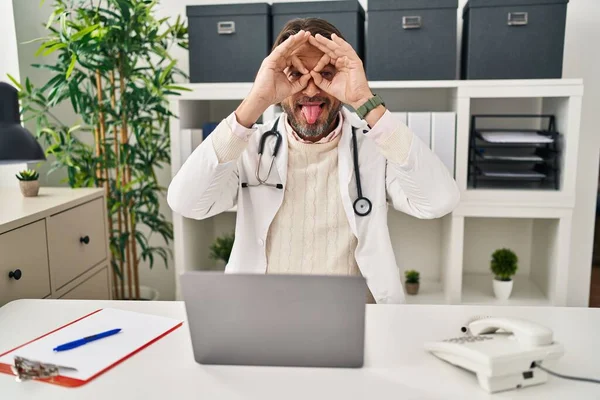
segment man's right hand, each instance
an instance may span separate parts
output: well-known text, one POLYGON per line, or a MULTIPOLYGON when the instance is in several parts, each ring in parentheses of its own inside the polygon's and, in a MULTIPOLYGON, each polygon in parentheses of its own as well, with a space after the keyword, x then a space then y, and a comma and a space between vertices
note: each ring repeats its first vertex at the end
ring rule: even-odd
POLYGON ((249 128, 253 125, 269 106, 276 104, 288 97, 300 91, 306 87, 311 76, 298 57, 291 54, 297 49, 308 41, 311 32, 301 31, 289 37, 274 49, 272 53, 263 60, 250 93, 239 106, 235 113, 239 123, 249 128), (298 79, 290 80, 286 73, 291 65, 303 75, 298 79))

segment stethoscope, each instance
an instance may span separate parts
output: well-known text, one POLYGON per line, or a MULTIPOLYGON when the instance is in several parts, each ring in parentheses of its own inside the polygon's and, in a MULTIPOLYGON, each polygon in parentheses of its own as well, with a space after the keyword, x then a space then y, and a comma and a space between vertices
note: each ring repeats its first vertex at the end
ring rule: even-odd
MULTIPOLYGON (((275 160, 282 142, 282 138, 277 129, 279 119, 278 117, 272 128, 261 136, 258 152, 259 158, 255 174, 258 184, 249 184, 245 182, 241 183, 242 188, 257 186, 263 185, 279 189, 283 189, 283 185, 279 183, 275 184, 267 182, 269 177, 275 160), (266 178, 262 179, 260 172, 261 162, 266 140, 270 136, 275 136, 275 143, 269 168, 266 178)), ((353 159, 355 175, 357 186, 357 192, 358 196, 353 205, 354 212, 359 216, 366 216, 371 212, 372 204, 368 198, 363 196, 358 160, 358 150, 356 134, 356 128, 352 128, 353 154, 353 159)))

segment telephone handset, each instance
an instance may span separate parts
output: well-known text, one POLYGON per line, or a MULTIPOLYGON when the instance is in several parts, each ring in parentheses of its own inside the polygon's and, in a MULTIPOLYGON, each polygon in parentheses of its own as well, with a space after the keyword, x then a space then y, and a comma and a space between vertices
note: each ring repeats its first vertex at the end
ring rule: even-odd
POLYGON ((559 358, 565 353, 562 345, 553 341, 553 332, 548 328, 523 319, 511 318, 498 318, 492 317, 474 320, 466 326, 467 335, 425 344, 425 348, 438 358, 476 373, 480 386, 485 390, 491 393, 544 383, 547 379, 547 373, 534 367, 559 358))
POLYGON ((516 340, 523 345, 530 346, 537 346, 548 345, 552 343, 553 334, 551 330, 540 325, 522 319, 492 318, 487 318, 474 321, 469 324, 469 330, 473 336, 478 336, 484 334, 494 333, 501 329, 514 335, 516 340))

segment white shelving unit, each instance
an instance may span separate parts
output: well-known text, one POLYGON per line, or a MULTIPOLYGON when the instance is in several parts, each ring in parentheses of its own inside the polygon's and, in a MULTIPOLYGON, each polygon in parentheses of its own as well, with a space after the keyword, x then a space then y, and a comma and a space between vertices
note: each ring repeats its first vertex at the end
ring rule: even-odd
MULTIPOLYGON (((391 111, 456 112, 455 178, 461 191, 461 204, 450 214, 437 220, 420 220, 389 208, 389 229, 399 267, 403 270, 416 269, 421 272, 421 288, 418 296, 406 296, 409 303, 443 304, 542 305, 566 306, 570 272, 574 269, 591 267, 571 264, 571 232, 577 185, 596 185, 594 173, 588 178, 584 171, 577 171, 578 144, 586 140, 580 132, 580 118, 583 89, 582 80, 554 80, 436 81, 412 81, 370 82, 371 89, 382 96, 391 111), (559 190, 533 190, 474 189, 468 181, 468 156, 471 115, 484 114, 555 114, 558 131, 563 139, 559 190), (511 297, 507 302, 496 301, 492 291, 492 276, 489 270, 489 259, 494 249, 510 246, 519 255, 519 267, 511 297)), ((190 91, 171 99, 171 111, 180 117, 171 119, 172 175, 176 174, 188 154, 181 145, 181 132, 186 129, 201 129, 203 123, 220 120, 232 112, 251 89, 252 83, 224 83, 220 84, 187 84, 190 91)), ((215 269, 215 264, 208 256, 210 244, 218 234, 235 229, 235 209, 206 220, 192 220, 173 214, 175 241, 175 268, 177 273, 194 269, 215 269)), ((272 106, 263 116, 264 121, 272 120, 276 111, 272 106)), ((593 241, 593 221, 588 227, 576 227, 591 232, 586 240, 593 241)), ((589 287, 582 287, 577 290, 589 291, 589 287)), ((177 281, 177 297, 181 298, 177 281)))

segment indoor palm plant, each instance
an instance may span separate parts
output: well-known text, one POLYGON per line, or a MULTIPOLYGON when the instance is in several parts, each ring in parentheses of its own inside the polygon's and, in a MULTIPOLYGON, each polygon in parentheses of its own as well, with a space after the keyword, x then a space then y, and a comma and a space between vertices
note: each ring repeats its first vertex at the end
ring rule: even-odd
POLYGON ((23 85, 13 81, 19 88, 25 120, 35 120, 37 137, 46 145, 46 153, 55 159, 50 172, 65 167, 70 187, 104 187, 107 196, 111 254, 116 298, 140 298, 138 271, 141 260, 147 260, 152 269, 155 257, 161 257, 168 266, 169 250, 168 245, 173 237, 172 225, 160 211, 160 198, 166 190, 157 180, 156 169, 170 163, 169 119, 173 116, 169 111, 167 97, 185 89, 175 85, 176 77, 185 77, 169 54, 170 47, 177 45, 187 48, 187 29, 179 18, 173 22, 155 17, 156 0, 54 0, 52 13, 46 25, 47 36, 36 40, 41 43, 36 53, 41 56, 57 55, 56 61, 50 64, 37 64, 33 66, 50 70, 53 75, 42 87, 34 87, 28 78, 23 85), (67 101, 81 120, 74 126, 69 126, 53 114, 52 108, 67 101), (161 235, 166 246, 151 246, 149 240, 153 233, 161 235))
POLYGON ((513 286, 513 282, 512 277, 516 272, 518 268, 518 257, 511 249, 503 248, 495 251, 492 255, 490 266, 491 270, 494 275, 493 286, 494 293, 497 298, 503 300, 507 300, 510 296, 513 286))

